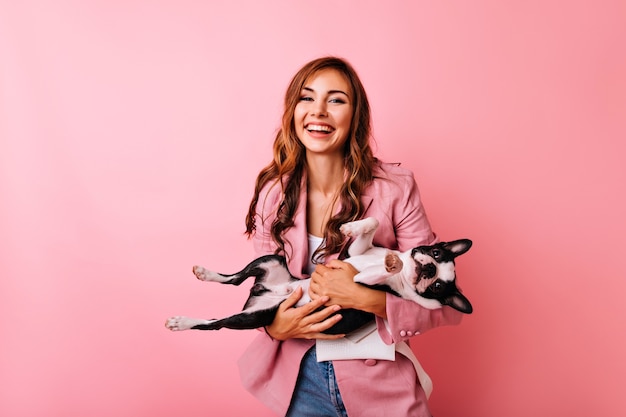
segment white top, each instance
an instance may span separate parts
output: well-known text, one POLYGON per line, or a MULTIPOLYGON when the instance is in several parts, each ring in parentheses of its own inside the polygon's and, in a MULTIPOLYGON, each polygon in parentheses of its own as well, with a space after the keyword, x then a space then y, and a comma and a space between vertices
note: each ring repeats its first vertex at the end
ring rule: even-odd
POLYGON ((323 238, 308 233, 308 238, 309 260, 306 269, 306 273, 310 275, 315 269, 316 265, 313 263, 312 258, 313 253, 321 246, 324 240, 323 238))

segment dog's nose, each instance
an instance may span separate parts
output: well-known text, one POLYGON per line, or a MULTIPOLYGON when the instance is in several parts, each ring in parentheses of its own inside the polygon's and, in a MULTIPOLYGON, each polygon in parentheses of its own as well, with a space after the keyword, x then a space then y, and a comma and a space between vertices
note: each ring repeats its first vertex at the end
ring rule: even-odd
POLYGON ((431 263, 422 266, 422 273, 424 274, 426 278, 433 278, 436 274, 437 269, 435 265, 431 263))

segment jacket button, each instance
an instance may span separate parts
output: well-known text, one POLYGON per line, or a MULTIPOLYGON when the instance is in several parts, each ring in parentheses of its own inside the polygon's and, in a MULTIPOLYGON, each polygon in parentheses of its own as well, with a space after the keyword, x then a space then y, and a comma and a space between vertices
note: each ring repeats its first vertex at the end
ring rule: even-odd
POLYGON ((400 334, 401 337, 405 337, 407 334, 408 333, 404 330, 402 330, 401 329, 400 334))
POLYGON ((364 361, 365 365, 369 366, 373 366, 376 365, 377 361, 374 359, 367 359, 364 361))

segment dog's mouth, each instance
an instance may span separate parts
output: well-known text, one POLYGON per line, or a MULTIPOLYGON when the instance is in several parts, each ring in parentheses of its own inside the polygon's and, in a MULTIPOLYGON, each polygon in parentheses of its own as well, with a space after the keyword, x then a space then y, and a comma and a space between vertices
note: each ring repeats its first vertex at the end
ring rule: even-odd
POLYGON ((428 288, 431 285, 437 280, 437 267, 432 263, 428 263, 423 265, 419 262, 416 262, 416 276, 415 289, 419 294, 423 294, 428 288))

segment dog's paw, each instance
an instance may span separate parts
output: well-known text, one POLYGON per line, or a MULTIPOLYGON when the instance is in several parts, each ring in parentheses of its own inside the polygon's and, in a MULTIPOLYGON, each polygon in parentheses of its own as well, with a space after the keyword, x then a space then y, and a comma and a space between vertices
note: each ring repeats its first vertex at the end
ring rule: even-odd
POLYGON ((192 328, 196 324, 196 320, 186 317, 182 316, 175 316, 168 319, 165 324, 165 327, 172 331, 177 331, 188 330, 192 328))
POLYGON ((385 257, 384 264, 385 262, 385 268, 388 273, 395 273, 399 272, 402 268, 403 264, 402 260, 398 256, 398 255, 392 252, 388 252, 385 257))
POLYGON ((202 281, 216 281, 218 276, 220 275, 212 271, 210 271, 201 266, 194 266, 193 268, 193 272, 194 274, 197 278, 198 279, 202 281))
POLYGON ((340 232, 347 237, 355 237, 359 235, 366 234, 376 230, 379 224, 378 220, 372 217, 343 224, 340 228, 340 232))

